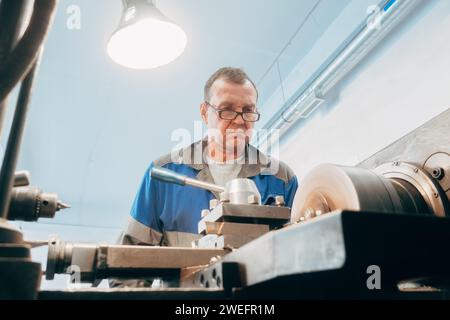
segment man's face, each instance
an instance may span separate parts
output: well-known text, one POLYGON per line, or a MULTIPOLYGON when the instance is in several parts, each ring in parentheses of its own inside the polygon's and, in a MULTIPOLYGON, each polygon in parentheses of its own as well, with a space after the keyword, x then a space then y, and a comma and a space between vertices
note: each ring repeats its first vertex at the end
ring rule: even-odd
POLYGON ((220 118, 218 110, 231 110, 239 112, 256 112, 257 93, 252 84, 248 81, 243 85, 225 81, 224 79, 219 79, 211 86, 209 104, 205 103, 201 104, 201 112, 202 118, 207 126, 209 138, 213 138, 217 146, 222 147, 224 151, 231 152, 236 150, 240 153, 251 138, 253 128, 255 123, 244 121, 240 114, 233 120, 225 120, 220 118))

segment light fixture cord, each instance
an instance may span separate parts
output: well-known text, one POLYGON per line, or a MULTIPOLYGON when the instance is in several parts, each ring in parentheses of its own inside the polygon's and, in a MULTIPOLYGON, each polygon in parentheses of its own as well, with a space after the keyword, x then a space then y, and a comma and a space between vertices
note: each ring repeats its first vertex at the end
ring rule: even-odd
POLYGON ((278 63, 279 59, 291 44, 297 35, 303 28, 305 24, 313 14, 315 10, 321 2, 323 0, 317 0, 313 7, 312 7, 293 34, 289 39, 288 41, 270 65, 266 71, 262 76, 257 83, 257 86, 259 86, 269 73, 276 64, 278 63))

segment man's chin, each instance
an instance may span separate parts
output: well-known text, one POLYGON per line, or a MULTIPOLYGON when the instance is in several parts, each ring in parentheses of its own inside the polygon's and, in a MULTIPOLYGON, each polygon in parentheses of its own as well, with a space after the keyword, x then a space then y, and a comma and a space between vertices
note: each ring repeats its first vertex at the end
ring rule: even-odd
POLYGON ((235 139, 231 138, 233 139, 227 139, 225 145, 224 149, 225 149, 227 153, 231 153, 236 152, 239 154, 243 153, 245 151, 245 147, 247 143, 247 139, 243 138, 244 139, 235 139))

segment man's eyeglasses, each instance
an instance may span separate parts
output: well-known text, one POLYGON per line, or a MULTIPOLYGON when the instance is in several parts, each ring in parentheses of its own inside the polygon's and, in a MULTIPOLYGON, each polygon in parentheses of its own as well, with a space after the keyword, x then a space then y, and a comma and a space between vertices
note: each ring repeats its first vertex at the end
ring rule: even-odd
POLYGON ((226 120, 230 120, 228 121, 235 120, 238 116, 242 116, 243 120, 247 122, 256 122, 260 120, 260 116, 261 116, 258 112, 250 111, 237 112, 237 111, 226 109, 220 109, 210 104, 209 102, 205 101, 206 104, 214 109, 218 114, 221 119, 226 120))

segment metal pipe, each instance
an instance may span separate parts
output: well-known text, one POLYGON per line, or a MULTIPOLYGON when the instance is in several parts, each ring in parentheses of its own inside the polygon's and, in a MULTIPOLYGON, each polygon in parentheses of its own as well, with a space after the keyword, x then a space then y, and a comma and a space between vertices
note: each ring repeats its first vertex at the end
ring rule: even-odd
MULTIPOLYGON (((4 64, 13 49, 16 45, 20 35, 20 32, 25 20, 27 9, 31 2, 27 0, 1 0, 0 5, 0 67, 4 64)), ((7 106, 7 96, 2 100, 0 102, 0 137, 2 129, 7 106)))
POLYGON ((0 218, 7 219, 10 202, 11 191, 14 180, 14 174, 16 166, 26 121, 27 112, 32 92, 35 76, 37 72, 40 56, 39 56, 34 65, 22 83, 11 129, 0 173, 0 218))
POLYGON ((273 130, 278 130, 278 138, 281 138, 300 118, 306 118, 325 101, 324 96, 356 66, 378 43, 410 13, 421 2, 418 0, 396 0, 394 1, 386 1, 381 10, 370 17, 375 21, 375 26, 365 21, 358 33, 354 36, 337 52, 333 54, 332 60, 321 67, 319 73, 315 73, 306 86, 301 88, 266 124, 263 128, 263 133, 255 137, 255 142, 258 147, 263 146, 267 148, 274 142, 270 139, 270 132, 273 130))
POLYGON ((34 3, 33 12, 30 22, 23 36, 19 42, 2 65, 0 65, 0 101, 3 101, 6 97, 14 88, 29 72, 37 58, 40 49, 48 33, 55 11, 57 0, 39 0, 34 3))

